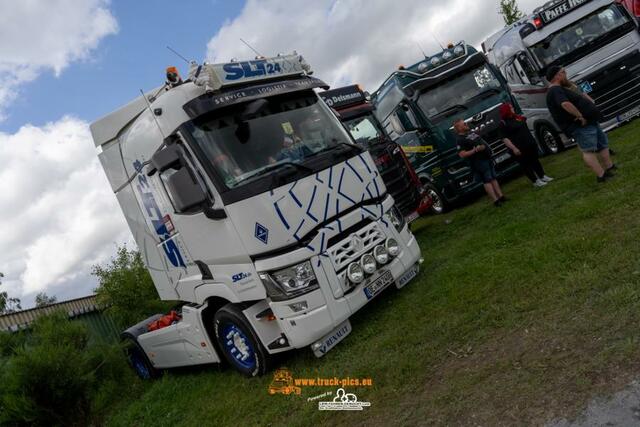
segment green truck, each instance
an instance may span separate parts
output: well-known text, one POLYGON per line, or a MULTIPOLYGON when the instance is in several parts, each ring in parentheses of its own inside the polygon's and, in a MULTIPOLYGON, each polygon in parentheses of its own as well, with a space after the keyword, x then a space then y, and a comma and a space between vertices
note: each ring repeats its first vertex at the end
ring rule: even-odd
POLYGON ((400 67, 390 75, 372 96, 378 118, 391 138, 402 146, 432 198, 434 212, 440 213, 457 201, 480 188, 482 184, 475 181, 466 161, 458 156, 456 138, 453 129, 453 120, 461 118, 468 123, 472 130, 482 136, 491 146, 496 170, 499 178, 511 173, 518 167, 499 135, 499 108, 502 103, 508 102, 513 104, 517 112, 521 111, 503 76, 486 58, 483 53, 461 41, 409 67, 400 67))

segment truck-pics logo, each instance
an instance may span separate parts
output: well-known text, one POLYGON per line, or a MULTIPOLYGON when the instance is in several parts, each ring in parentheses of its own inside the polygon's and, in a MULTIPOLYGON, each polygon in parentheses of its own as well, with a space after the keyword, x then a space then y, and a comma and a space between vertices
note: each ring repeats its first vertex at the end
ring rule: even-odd
POLYGON ((318 402, 318 409, 326 411, 327 410, 334 411, 338 410, 361 411, 366 407, 372 406, 370 402, 358 401, 357 396, 353 393, 347 393, 343 388, 339 388, 336 392, 336 394, 332 401, 322 401, 318 402))
POLYGON ((271 395, 277 394, 275 393, 286 395, 294 394, 299 395, 301 394, 301 388, 294 385, 294 380, 292 375, 290 371, 286 368, 277 369, 274 373, 274 377, 268 389, 268 393, 271 395))

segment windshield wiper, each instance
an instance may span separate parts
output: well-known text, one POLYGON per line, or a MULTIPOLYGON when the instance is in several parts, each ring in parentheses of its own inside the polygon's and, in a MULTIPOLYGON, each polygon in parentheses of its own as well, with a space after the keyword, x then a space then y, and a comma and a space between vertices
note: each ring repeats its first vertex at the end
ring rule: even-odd
POLYGON ((250 180, 263 176, 269 173, 284 167, 293 167, 303 172, 313 172, 313 169, 307 166, 295 162, 287 161, 285 162, 277 163, 266 167, 257 171, 240 182, 245 183, 250 180))
POLYGON ((498 94, 502 91, 496 88, 489 88, 469 98, 468 101, 475 100, 473 99, 480 98, 484 98, 490 96, 488 95, 498 94))
POLYGON ((459 111, 465 110, 469 109, 465 106, 460 104, 456 104, 452 106, 432 116, 431 115, 431 119, 435 119, 441 117, 446 117, 450 116, 459 111))
POLYGON ((314 157, 318 155, 333 151, 341 147, 347 147, 351 149, 352 150, 356 150, 360 153, 364 151, 360 146, 353 144, 345 142, 338 142, 338 143, 334 145, 328 146, 320 150, 315 152, 308 156, 305 157, 307 158, 314 157))

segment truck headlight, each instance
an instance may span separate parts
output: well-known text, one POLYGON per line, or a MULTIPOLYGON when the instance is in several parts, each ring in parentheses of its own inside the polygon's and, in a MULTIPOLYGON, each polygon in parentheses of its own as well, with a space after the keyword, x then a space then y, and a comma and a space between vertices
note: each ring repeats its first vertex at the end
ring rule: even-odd
POLYGON ((399 233, 401 231, 405 224, 405 222, 404 218, 395 205, 387 212, 387 214, 386 215, 388 219, 393 225, 399 233))
POLYGON ((391 256, 394 257, 398 255, 400 251, 400 248, 398 243, 395 239, 391 238, 388 238, 385 243, 385 245, 386 249, 391 256))
POLYGON ((364 270, 360 263, 356 262, 352 262, 347 268, 347 277, 352 283, 356 284, 360 283, 364 280, 365 276, 364 270))
POLYGON ((386 264, 389 260, 389 254, 386 248, 382 245, 379 245, 374 248, 373 253, 374 256, 376 261, 381 265, 382 265, 386 264))
POLYGON ((375 272, 377 268, 376 261, 374 257, 370 254, 364 254, 361 258, 360 263, 363 269, 366 274, 371 274, 375 272))
POLYGON ((269 273, 261 273, 260 277, 265 285, 268 295, 274 301, 280 301, 290 299, 303 294, 313 291, 319 287, 317 280, 310 261, 306 261, 301 263, 284 269, 269 273))

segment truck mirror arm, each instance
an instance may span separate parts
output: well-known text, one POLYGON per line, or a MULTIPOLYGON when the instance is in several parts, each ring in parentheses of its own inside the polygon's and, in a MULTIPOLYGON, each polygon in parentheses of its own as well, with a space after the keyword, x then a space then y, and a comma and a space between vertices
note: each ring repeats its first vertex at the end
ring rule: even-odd
POLYGON ((217 209, 210 206, 206 206, 203 208, 203 212, 206 217, 213 220, 217 220, 226 219, 227 215, 224 209, 217 209))

